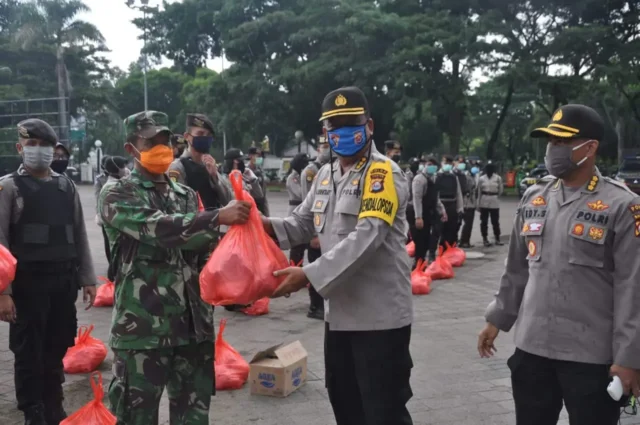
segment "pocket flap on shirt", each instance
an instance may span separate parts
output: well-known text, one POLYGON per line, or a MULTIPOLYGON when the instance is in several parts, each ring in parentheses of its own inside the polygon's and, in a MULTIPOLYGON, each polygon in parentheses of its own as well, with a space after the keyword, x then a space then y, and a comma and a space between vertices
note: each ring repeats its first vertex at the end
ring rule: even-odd
POLYGON ((335 212, 338 213, 352 215, 357 215, 360 213, 361 205, 362 201, 360 197, 352 196, 347 197, 343 197, 338 200, 336 205, 335 212))

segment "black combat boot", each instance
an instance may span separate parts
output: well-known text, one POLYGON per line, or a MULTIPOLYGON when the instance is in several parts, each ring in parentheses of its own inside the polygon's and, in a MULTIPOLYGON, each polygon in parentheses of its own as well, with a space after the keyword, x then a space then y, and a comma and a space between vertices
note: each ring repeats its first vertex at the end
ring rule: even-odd
POLYGON ((468 249, 472 248, 475 246, 467 242, 462 242, 461 244, 460 242, 459 248, 468 249))
POLYGON ((59 425, 63 420, 67 418, 67 414, 63 407, 62 402, 61 401, 57 402, 45 403, 45 416, 47 425, 59 425))
POLYGON ((492 245, 489 241, 487 237, 484 237, 483 240, 484 247, 491 247, 492 245))
POLYGON ((45 420, 45 416, 44 412, 45 410, 43 405, 37 405, 32 407, 28 408, 24 411, 25 425, 49 425, 49 423, 45 420))
POLYGON ((500 237, 501 236, 496 236, 495 239, 495 245, 498 246, 502 246, 505 244, 501 242, 500 237))

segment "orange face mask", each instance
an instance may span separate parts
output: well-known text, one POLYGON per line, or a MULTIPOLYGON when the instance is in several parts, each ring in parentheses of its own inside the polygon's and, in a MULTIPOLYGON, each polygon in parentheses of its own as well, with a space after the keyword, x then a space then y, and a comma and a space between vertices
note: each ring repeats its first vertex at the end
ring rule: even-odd
POLYGON ((156 145, 150 150, 143 152, 139 152, 140 158, 138 161, 147 171, 153 174, 162 174, 166 172, 174 159, 173 151, 169 146, 163 145, 156 145))

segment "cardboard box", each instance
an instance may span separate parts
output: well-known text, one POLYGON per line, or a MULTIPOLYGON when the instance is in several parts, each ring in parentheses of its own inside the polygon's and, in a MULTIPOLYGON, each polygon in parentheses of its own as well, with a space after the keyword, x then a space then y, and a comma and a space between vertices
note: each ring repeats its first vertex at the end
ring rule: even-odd
POLYGON ((251 394, 263 395, 277 397, 286 397, 299 388, 306 382, 307 376, 307 360, 308 354, 300 342, 297 341, 287 345, 280 344, 259 352, 254 356, 250 363, 250 369, 249 380, 251 387, 251 394))

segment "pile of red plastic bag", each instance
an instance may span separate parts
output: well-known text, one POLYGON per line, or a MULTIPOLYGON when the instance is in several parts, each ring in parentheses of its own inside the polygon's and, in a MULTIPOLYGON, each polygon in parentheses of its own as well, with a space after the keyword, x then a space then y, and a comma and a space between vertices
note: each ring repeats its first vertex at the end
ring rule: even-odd
POLYGON ((246 360, 222 337, 226 326, 226 319, 222 319, 220 323, 219 331, 216 339, 214 356, 215 382, 216 390, 236 390, 241 388, 248 379, 250 366, 246 360))
POLYGON ((67 418, 60 423, 60 425, 115 425, 118 419, 103 405, 104 392, 102 380, 102 376, 98 371, 91 374, 90 380, 94 395, 94 399, 67 418))
POLYGON ((114 305, 115 289, 115 284, 102 275, 97 278, 104 283, 98 287, 96 291, 96 297, 93 306, 98 307, 109 307, 114 305))
POLYGON ((105 359, 107 355, 107 348, 103 342, 90 335, 94 328, 94 324, 90 326, 82 326, 79 328, 78 335, 75 339, 75 345, 69 348, 63 359, 64 372, 69 374, 80 373, 89 373, 95 371, 105 359))

